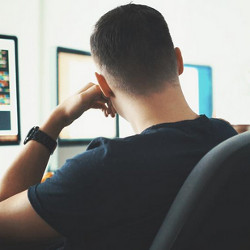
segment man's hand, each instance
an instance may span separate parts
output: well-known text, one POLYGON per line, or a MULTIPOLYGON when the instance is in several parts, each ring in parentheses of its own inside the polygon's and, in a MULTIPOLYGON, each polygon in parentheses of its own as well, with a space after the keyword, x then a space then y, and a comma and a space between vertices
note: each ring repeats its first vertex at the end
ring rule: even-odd
MULTIPOLYGON (((48 161, 50 153, 42 144, 32 140, 27 143, 20 154, 7 171, 0 182, 0 239, 27 240, 42 240, 61 236, 52 228, 35 212, 30 203, 27 196, 27 190, 30 186, 40 182, 48 161)), ((98 85, 90 83, 86 87, 60 104, 53 112, 48 119, 40 129, 48 134, 56 140, 59 134, 63 128, 71 123, 89 109, 93 108, 102 110, 106 116, 110 115, 114 117, 116 112, 112 106, 111 101, 104 97, 98 85)))
MULTIPOLYGON (((13 163, 7 171, 0 182, 0 202, 20 192, 25 190, 30 186, 40 182, 49 158, 51 152, 41 144, 34 141, 30 141, 25 146, 22 152, 13 163), (12 184, 10 189, 10 183, 12 184)), ((70 124, 79 117, 86 111, 91 108, 100 109, 104 112, 105 116, 111 115, 113 118, 115 115, 115 111, 110 100, 104 97, 98 85, 90 83, 88 85, 56 107, 48 119, 40 128, 43 131, 53 138, 55 140, 57 139, 62 129, 70 124)))
POLYGON ((54 112, 61 118, 61 126, 65 127, 71 124, 74 120, 78 118, 87 110, 92 108, 96 109, 100 109, 104 112, 105 116, 111 115, 113 118, 115 115, 115 111, 111 104, 110 100, 106 99, 102 93, 102 92, 98 85, 92 84, 94 83, 90 83, 87 85, 74 95, 70 97, 63 102, 58 106, 54 112))
POLYGON ((83 113, 89 109, 93 108, 95 109, 99 109, 103 111, 106 117, 110 115, 113 117, 115 117, 116 112, 112 105, 111 101, 109 99, 105 98, 99 86, 92 83, 89 83, 83 88, 74 95, 70 97, 57 106, 57 107, 46 122, 40 129, 49 135, 56 140, 59 134, 63 128, 71 124, 75 120, 80 117, 83 113))

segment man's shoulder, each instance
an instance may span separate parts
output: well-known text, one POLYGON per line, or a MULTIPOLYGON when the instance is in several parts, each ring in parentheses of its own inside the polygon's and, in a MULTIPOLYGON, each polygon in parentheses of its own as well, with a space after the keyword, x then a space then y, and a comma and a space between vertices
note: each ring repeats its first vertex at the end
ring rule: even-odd
POLYGON ((131 136, 124 138, 111 138, 99 137, 92 140, 83 153, 76 155, 74 158, 70 159, 77 162, 85 160, 84 161, 91 159, 91 162, 89 160, 89 165, 92 162, 98 163, 102 162, 103 163, 107 162, 109 159, 115 156, 118 157, 123 157, 129 150, 134 145, 138 145, 138 140, 139 135, 133 135, 135 136, 131 136))
POLYGON ((231 126, 230 122, 224 119, 220 118, 210 118, 211 121, 225 126, 231 126))
POLYGON ((73 160, 84 163, 88 166, 94 164, 99 166, 103 166, 108 163, 111 164, 116 160, 120 162, 134 157, 135 156, 140 157, 154 150, 171 150, 173 145, 184 145, 189 142, 187 139, 188 137, 192 142, 192 138, 200 138, 201 141, 208 140, 222 141, 236 134, 237 133, 230 124, 230 123, 224 120, 215 118, 208 118, 205 116, 201 116, 200 118, 193 121, 186 121, 168 124, 159 124, 151 127, 145 130, 140 134, 135 135, 123 138, 109 138, 99 137, 93 140, 88 146, 85 152, 74 157, 73 160))
POLYGON ((237 134, 235 130, 229 122, 223 119, 219 118, 209 118, 205 115, 201 115, 198 119, 192 120, 183 121, 174 123, 164 123, 155 125, 146 129, 140 134, 135 135, 123 138, 109 138, 99 137, 93 140, 87 147, 87 151, 103 151, 107 152, 110 151, 114 152, 118 150, 119 152, 121 148, 127 149, 125 148, 141 145, 142 147, 147 143, 152 143, 162 137, 170 139, 174 139, 175 135, 179 137, 179 131, 182 130, 199 134, 201 127, 203 131, 202 136, 206 130, 207 134, 214 133, 215 135, 219 133, 224 133, 230 136, 237 134))
POLYGON ((211 123, 216 127, 219 129, 224 130, 226 131, 224 132, 228 132, 233 134, 237 134, 236 130, 233 127, 230 123, 230 122, 224 119, 220 118, 210 118, 211 123))

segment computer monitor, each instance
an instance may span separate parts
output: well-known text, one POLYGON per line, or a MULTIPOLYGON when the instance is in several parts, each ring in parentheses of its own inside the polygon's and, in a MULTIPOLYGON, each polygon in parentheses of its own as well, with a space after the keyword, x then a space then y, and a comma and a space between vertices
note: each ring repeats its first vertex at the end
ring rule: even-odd
MULTIPOLYGON (((66 48, 58 47, 57 50, 57 89, 58 103, 60 103, 68 97, 75 93, 80 89, 90 82, 97 83, 95 76, 96 69, 92 58, 89 52, 66 48)), ((109 117, 107 119, 101 111, 92 109, 87 111, 78 119, 69 126, 63 129, 59 137, 59 144, 63 145, 82 144, 83 142, 87 143, 94 138, 101 136, 112 138, 117 136, 116 127, 116 119, 109 117)))
MULTIPOLYGON (((59 138, 59 143, 64 144, 73 143, 77 144, 85 141, 87 142, 96 137, 101 136, 112 138, 115 137, 126 137, 134 134, 134 133, 129 123, 120 116, 115 119, 104 117, 102 113, 98 110, 89 110, 81 117, 71 125, 63 130, 59 138)), ((96 82, 94 73, 96 70, 91 56, 89 52, 59 47, 57 49, 57 61, 58 65, 57 69, 58 79, 58 104, 72 94, 81 88, 90 81, 96 82)), ((185 64, 184 67, 184 72, 180 77, 181 86, 187 101, 191 108, 198 114, 204 114, 211 118, 213 109, 212 102, 212 68, 208 66, 185 64)))
POLYGON ((0 145, 19 144, 20 140, 20 133, 19 110, 19 102, 18 79, 18 44, 17 37, 13 36, 0 35, 0 145))
MULTIPOLYGON (((212 68, 209 66, 197 65, 189 64, 185 64, 183 73, 180 77, 180 82, 182 90, 187 101, 190 107, 198 114, 204 114, 208 117, 212 117, 213 110, 212 93, 212 68)), ((134 134, 134 133, 129 123, 121 117, 119 117, 119 137, 124 137, 129 136, 134 134)))
POLYGON ((184 64, 184 71, 180 78, 181 87, 183 91, 185 97, 188 103, 193 110, 198 114, 205 114, 208 118, 212 117, 213 111, 213 104, 212 81, 212 69, 210 66, 198 65, 188 64, 184 64))

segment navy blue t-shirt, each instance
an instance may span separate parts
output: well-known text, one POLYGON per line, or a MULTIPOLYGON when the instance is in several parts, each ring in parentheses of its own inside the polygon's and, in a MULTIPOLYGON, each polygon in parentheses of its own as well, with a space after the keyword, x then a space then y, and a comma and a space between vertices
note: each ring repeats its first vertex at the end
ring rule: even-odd
POLYGON ((85 152, 69 160, 56 172, 54 176, 43 183, 30 187, 28 191, 29 200, 37 213, 52 227, 67 239, 67 249, 105 250, 144 250, 148 249, 178 191, 190 172, 200 159, 212 148, 224 140, 236 134, 235 130, 226 122, 218 119, 209 119, 203 115, 196 119, 172 123, 158 124, 145 130, 140 134, 122 139, 118 138, 113 139, 99 138, 92 141, 85 152))

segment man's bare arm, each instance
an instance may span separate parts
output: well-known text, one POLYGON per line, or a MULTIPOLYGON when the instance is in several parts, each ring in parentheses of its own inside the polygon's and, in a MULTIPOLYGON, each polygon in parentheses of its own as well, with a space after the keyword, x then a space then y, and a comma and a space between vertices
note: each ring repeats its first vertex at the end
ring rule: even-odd
MULTIPOLYGON (((27 195, 27 189, 31 186, 40 182, 48 161, 50 154, 49 150, 43 145, 35 141, 29 141, 25 146, 20 154, 7 171, 0 183, 0 238, 28 239, 32 235, 32 239, 42 239, 59 236, 59 234, 53 229, 41 218, 36 213, 29 202, 27 195)), ((58 106, 53 112, 48 119, 40 129, 56 140, 61 130, 66 126, 70 124, 81 115, 85 111, 91 108, 97 108, 103 110, 106 115, 110 114, 113 116, 115 115, 111 107, 106 106, 107 100, 104 98, 100 89, 97 85, 91 83, 58 106)))
MULTIPOLYGON (((25 190, 29 187, 40 182, 49 159, 50 153, 46 147, 35 141, 29 141, 24 147, 21 153, 9 168, 0 182, 0 202, 16 194, 25 190)), ((55 140, 56 140, 62 129, 70 124, 81 115, 85 111, 91 108, 96 108, 101 109, 107 114, 114 116, 110 107, 106 107, 107 100, 103 98, 102 92, 98 86, 90 83, 73 96, 68 99, 58 106, 50 116, 43 126, 39 128, 46 133, 55 140)))
POLYGON ((27 195, 27 191, 23 191, 7 199, 0 203, 0 240, 3 240, 11 242, 16 241, 33 242, 37 242, 55 238, 60 237, 60 234, 51 227, 35 212, 30 203, 27 195))
MULTIPOLYGON (((20 154, 14 161, 12 165, 8 168, 2 179, 0 183, 0 202, 12 196, 25 190, 29 187, 40 182, 49 159, 50 153, 47 148, 43 145, 35 141, 31 140, 25 145, 20 154)), ((55 140, 60 132, 59 122, 55 121, 59 118, 54 116, 55 113, 53 113, 48 120, 40 129, 51 136, 55 140)))

